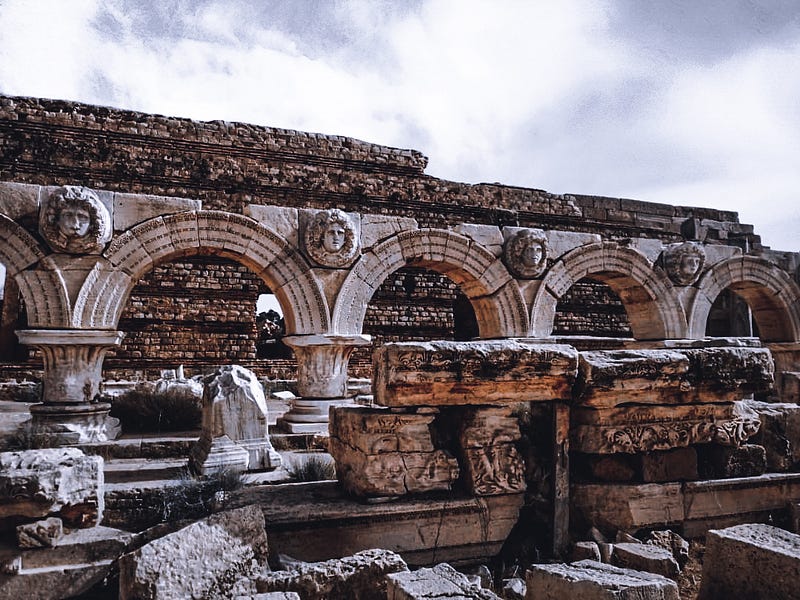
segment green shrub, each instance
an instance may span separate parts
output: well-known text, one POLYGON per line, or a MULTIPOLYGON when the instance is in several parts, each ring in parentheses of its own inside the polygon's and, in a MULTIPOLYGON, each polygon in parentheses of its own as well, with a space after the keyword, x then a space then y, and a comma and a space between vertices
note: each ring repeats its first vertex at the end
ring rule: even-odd
POLYGON ((185 431, 200 428, 202 414, 201 401, 188 389, 177 387, 164 394, 145 389, 134 389, 119 396, 104 399, 112 404, 110 415, 119 419, 123 430, 127 433, 155 433, 169 431, 185 431))
POLYGON ((202 478, 194 478, 187 469, 180 477, 177 484, 164 488, 162 495, 163 508, 162 513, 162 520, 166 522, 184 519, 204 517, 212 513, 221 493, 233 491, 242 487, 243 483, 243 477, 240 471, 230 469, 202 478))
POLYGON ((336 478, 335 462, 329 457, 323 459, 323 455, 311 453, 304 458, 298 457, 293 460, 288 460, 285 468, 291 479, 298 482, 305 482, 331 480, 336 478))

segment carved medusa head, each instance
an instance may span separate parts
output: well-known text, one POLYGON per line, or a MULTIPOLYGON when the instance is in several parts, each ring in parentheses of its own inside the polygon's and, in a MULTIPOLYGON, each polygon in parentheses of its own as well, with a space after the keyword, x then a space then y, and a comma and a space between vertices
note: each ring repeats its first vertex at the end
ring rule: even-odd
POLYGON ((329 209, 316 214, 306 228, 304 239, 307 252, 311 258, 322 266, 335 267, 346 267, 352 262, 359 250, 359 241, 357 235, 356 228, 351 219, 346 213, 338 209, 329 209))
POLYGON ((110 213, 92 190, 79 186, 65 186, 57 189, 47 197, 43 204, 40 214, 40 233, 55 251, 76 254, 99 254, 110 239, 112 231, 110 213))
POLYGON ((669 245, 664 251, 663 257, 664 267, 671 280, 677 285, 691 285, 697 280, 703 268, 705 260, 705 251, 701 244, 693 242, 684 242, 684 243, 669 245))
POLYGON ((527 279, 535 278, 542 274, 546 267, 547 253, 547 241, 544 232, 538 229, 525 229, 517 232, 506 242, 504 256, 506 265, 515 277, 527 279))

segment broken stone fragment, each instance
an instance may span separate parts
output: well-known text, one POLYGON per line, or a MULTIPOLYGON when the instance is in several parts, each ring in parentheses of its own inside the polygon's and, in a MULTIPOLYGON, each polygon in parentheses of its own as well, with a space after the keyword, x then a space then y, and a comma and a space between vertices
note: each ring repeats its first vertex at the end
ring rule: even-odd
POLYGON ((676 533, 670 530, 658 530, 650 532, 644 543, 662 547, 670 551, 682 570, 689 559, 689 546, 688 542, 676 533))
POLYGON ((800 462, 800 405, 787 403, 770 403, 754 401, 748 401, 747 405, 757 413, 761 421, 760 433, 753 438, 753 442, 761 445, 765 448, 768 469, 778 471, 789 471, 800 462))
POLYGON ((540 564, 532 565, 526 576, 528 598, 539 600, 562 600, 566 598, 579 598, 583 600, 679 600, 678 588, 675 582, 662 576, 650 573, 621 568, 590 560, 585 560, 570 564, 540 564))
POLYGON ((386 598, 387 589, 386 578, 387 574, 403 572, 408 569, 402 558, 397 554, 388 550, 370 549, 339 559, 333 559, 322 562, 301 564, 290 570, 260 573, 254 579, 258 593, 275 592, 295 592, 305 600, 323 600, 335 598, 362 600, 377 600, 386 598))
POLYGON ((235 589, 238 581, 265 567, 268 549, 263 514, 259 506, 250 506, 216 514, 151 542, 120 558, 120 596, 121 600, 145 598, 152 599, 206 597, 224 597, 235 589))
POLYGON ((0 453, 0 527, 49 516, 58 516, 71 527, 93 527, 101 521, 104 502, 103 458, 96 456, 88 456, 76 448, 50 448, 0 453))
POLYGON ((62 519, 55 517, 51 517, 42 520, 17 526, 16 530, 17 536, 17 543, 20 548, 29 548, 52 547, 64 535, 62 519))
POLYGON ((486 600, 501 600, 494 593, 471 582, 467 576, 457 571, 447 563, 442 563, 430 568, 424 568, 411 572, 403 572, 387 576, 387 600, 434 600, 444 598, 486 600))
POLYGON ((570 557, 571 561, 574 562, 587 559, 591 560, 600 561, 601 559, 600 551, 597 543, 593 541, 581 541, 574 544, 570 557))
POLYGON ((759 476, 765 473, 767 469, 767 463, 766 452, 763 446, 752 444, 744 444, 738 447, 722 446, 713 444, 698 447, 701 460, 701 475, 705 478, 727 478, 759 476))
POLYGON ((680 568, 671 551, 658 546, 648 544, 624 542, 615 544, 612 562, 615 566, 662 575, 674 580, 680 572, 680 568))

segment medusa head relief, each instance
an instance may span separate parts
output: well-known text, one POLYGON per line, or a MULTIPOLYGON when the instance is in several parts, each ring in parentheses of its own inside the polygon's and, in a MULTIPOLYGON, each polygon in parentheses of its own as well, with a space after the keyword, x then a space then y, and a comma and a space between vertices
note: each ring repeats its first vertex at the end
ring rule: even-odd
POLYGON ((40 211, 39 229, 41 234, 54 251, 74 254, 100 254, 112 235, 111 217, 106 207, 92 190, 79 186, 64 186, 52 192, 44 201, 40 211))
POLYGON ((504 249, 504 260, 507 267, 515 277, 522 279, 530 279, 538 277, 544 272, 547 262, 547 242, 545 233, 538 229, 523 229, 513 234, 506 243, 504 249))
POLYGON ((694 242, 684 242, 667 246, 663 253, 663 259, 664 267, 670 279, 677 285, 687 286, 693 284, 698 278, 703 268, 705 261, 705 251, 702 244, 694 242))
POLYGON ((337 268, 341 268, 349 266, 359 253, 360 245, 355 226, 350 216, 340 209, 329 209, 316 213, 307 225, 304 235, 305 248, 309 256, 317 263, 322 266, 337 268))

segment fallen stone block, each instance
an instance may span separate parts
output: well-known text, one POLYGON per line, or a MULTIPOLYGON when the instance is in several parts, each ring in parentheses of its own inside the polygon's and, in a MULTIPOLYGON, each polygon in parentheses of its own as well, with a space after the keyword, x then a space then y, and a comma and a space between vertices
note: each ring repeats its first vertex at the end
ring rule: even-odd
POLYGON ((689 546, 688 542, 676 533, 670 530, 659 530, 650 532, 644 543, 662 547, 670 551, 677 562, 682 569, 689 560, 689 546))
POLYGON ((720 530, 710 530, 706 538, 706 549, 703 562, 703 572, 698 599, 703 600, 722 598, 746 598, 754 600, 779 598, 789 600, 800 599, 800 536, 772 526, 763 524, 744 524, 720 530))
POLYGON ((574 451, 598 454, 629 453, 646 452, 684 447, 695 444, 712 442, 724 445, 737 446, 755 434, 760 426, 759 416, 742 401, 723 404, 695 404, 668 406, 629 406, 609 409, 573 408, 570 413, 570 448, 574 451))
POLYGON ((600 550, 598 544, 593 541, 581 541, 574 544, 570 557, 572 562, 576 562, 582 560, 594 560, 600 562, 601 560, 600 550))
POLYGON ((527 590, 528 598, 538 600, 562 600, 566 598, 579 598, 583 600, 679 600, 677 583, 660 575, 621 568, 590 560, 585 560, 570 564, 532 565, 526 575, 527 590))
POLYGON ((526 585, 524 579, 517 577, 503 580, 503 597, 507 600, 525 600, 526 594, 526 585))
POLYGON ((31 548, 52 547, 64 534, 62 519, 55 517, 49 517, 49 518, 31 523, 21 525, 16 527, 17 539, 17 543, 20 548, 31 548))
POLYGON ((93 527, 101 521, 104 504, 103 459, 97 456, 87 456, 77 448, 50 448, 0 453, 0 529, 27 521, 49 516, 58 516, 71 527, 93 527))
POLYGON ((698 480, 698 460, 697 451, 692 447, 687 447, 663 451, 652 452, 640 455, 642 479, 645 483, 656 483, 660 482, 698 480))
POLYGON ((619 567, 658 574, 674 580, 680 572, 680 566, 674 558, 672 551, 654 545, 639 543, 624 542, 616 544, 614 550, 612 564, 619 567))
POLYGON ((577 351, 570 346, 553 344, 536 344, 519 340, 465 342, 406 342, 385 344, 375 351, 373 360, 375 401, 378 405, 394 407, 416 406, 509 404, 519 402, 564 400, 571 400, 573 383, 577 369, 577 351))
POLYGON ((452 600, 501 600, 494 593, 475 584, 470 582, 467 576, 457 571, 445 562, 430 568, 423 568, 416 571, 399 573, 387 576, 387 600, 434 600, 445 598, 452 600))
POLYGON ((720 446, 713 444, 700 447, 700 472, 703 477, 709 479, 745 477, 759 476, 765 473, 767 469, 767 455, 763 446, 752 444, 744 444, 739 447, 720 446))
POLYGON ((770 403, 754 401, 747 401, 748 406, 758 414, 761 422, 760 432, 752 438, 752 442, 761 445, 765 448, 768 468, 772 471, 789 471, 800 462, 800 405, 787 403, 770 403))
POLYGON ((263 513, 256 505, 216 514, 149 543, 120 558, 120 596, 121 600, 138 599, 207 597, 219 597, 231 593, 240 578, 248 576, 267 562, 267 543, 263 513))
POLYGON ((398 554, 387 550, 373 549, 360 552, 348 557, 315 563, 302 564, 291 570, 262 573, 253 578, 259 593, 272 592, 295 592, 305 600, 324 600, 330 598, 345 598, 355 600, 381 600, 386 598, 387 589, 386 578, 388 574, 407 571, 407 565, 398 554))
POLYGON ((740 400, 747 394, 767 390, 774 380, 774 368, 770 352, 767 348, 717 347, 692 349, 650 349, 589 351, 580 353, 576 397, 578 404, 600 408, 612 408, 621 404, 662 404, 715 403, 740 400))

